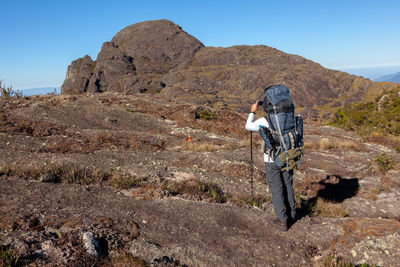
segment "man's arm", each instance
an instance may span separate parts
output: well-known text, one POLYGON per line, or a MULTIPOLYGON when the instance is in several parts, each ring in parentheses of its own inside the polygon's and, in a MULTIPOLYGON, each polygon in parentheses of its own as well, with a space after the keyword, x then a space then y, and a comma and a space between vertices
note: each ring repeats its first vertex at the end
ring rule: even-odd
POLYGON ((250 113, 246 122, 246 127, 245 125, 246 130, 256 132, 260 131, 259 130, 260 125, 263 126, 268 127, 268 124, 265 119, 261 118, 255 121, 254 120, 255 113, 258 107, 258 100, 256 103, 251 106, 251 113, 250 113))

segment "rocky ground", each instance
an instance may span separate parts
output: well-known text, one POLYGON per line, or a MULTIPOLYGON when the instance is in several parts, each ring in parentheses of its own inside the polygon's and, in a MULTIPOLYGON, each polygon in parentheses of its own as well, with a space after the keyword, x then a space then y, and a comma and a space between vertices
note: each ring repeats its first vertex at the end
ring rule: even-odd
POLYGON ((246 114, 168 99, 159 94, 118 95, 113 93, 77 96, 37 96, 19 99, 0 98, 0 204, 0 239, 3 261, 18 258, 19 264, 35 266, 75 265, 156 266, 192 265, 221 266, 243 265, 278 266, 333 266, 340 263, 398 266, 400 262, 399 242, 400 228, 400 182, 399 155, 394 149, 373 143, 368 143, 351 133, 333 127, 313 125, 309 120, 305 126, 305 153, 300 169, 295 172, 294 183, 297 202, 302 217, 286 233, 280 232, 268 223, 274 216, 268 188, 265 182, 260 137, 254 136, 254 182, 250 179, 249 156, 249 134, 244 129, 246 114))

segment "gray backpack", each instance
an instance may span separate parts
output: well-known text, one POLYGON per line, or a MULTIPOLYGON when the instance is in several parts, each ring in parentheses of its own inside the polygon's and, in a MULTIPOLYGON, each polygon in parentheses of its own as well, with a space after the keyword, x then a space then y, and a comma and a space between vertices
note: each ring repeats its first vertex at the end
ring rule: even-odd
POLYGON ((263 127, 260 128, 260 134, 265 143, 266 153, 275 158, 275 164, 283 169, 288 171, 299 165, 299 162, 303 154, 303 121, 299 114, 297 117, 295 114, 295 108, 290 95, 289 89, 286 86, 278 84, 280 85, 273 85, 265 89, 264 93, 263 106, 264 109, 267 114, 265 118, 269 124, 269 128, 263 127))

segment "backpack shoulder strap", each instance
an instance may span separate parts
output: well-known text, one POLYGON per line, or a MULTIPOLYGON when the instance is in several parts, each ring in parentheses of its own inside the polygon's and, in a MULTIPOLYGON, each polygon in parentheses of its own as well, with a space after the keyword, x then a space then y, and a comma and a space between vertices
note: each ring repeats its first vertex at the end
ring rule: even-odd
POLYGON ((273 124, 271 119, 270 118, 268 113, 265 117, 265 118, 267 121, 270 128, 275 132, 276 132, 276 130, 274 124, 273 124))

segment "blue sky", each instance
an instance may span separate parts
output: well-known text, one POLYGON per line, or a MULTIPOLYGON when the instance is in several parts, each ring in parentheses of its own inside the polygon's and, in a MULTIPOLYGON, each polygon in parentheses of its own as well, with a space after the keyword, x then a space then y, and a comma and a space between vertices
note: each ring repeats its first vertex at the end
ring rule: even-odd
POLYGON ((317 62, 326 67, 337 69, 358 69, 366 67, 387 67, 400 66, 400 36, 399 32, 400 20, 400 1, 361 1, 357 0, 319 1, 310 0, 276 1, 265 0, 229 1, 194 1, 186 0, 142 1, 60 0, 56 1, 34 0, 16 0, 12 1, 2 0, 0 4, 1 15, 0 28, 0 79, 17 89, 51 86, 60 86, 64 80, 67 67, 71 61, 86 54, 95 59, 103 42, 108 41, 121 29, 131 24, 147 20, 162 19, 169 19, 178 24, 187 32, 200 40, 207 46, 228 46, 244 44, 250 45, 261 44, 271 46, 288 53, 299 55, 317 62))

